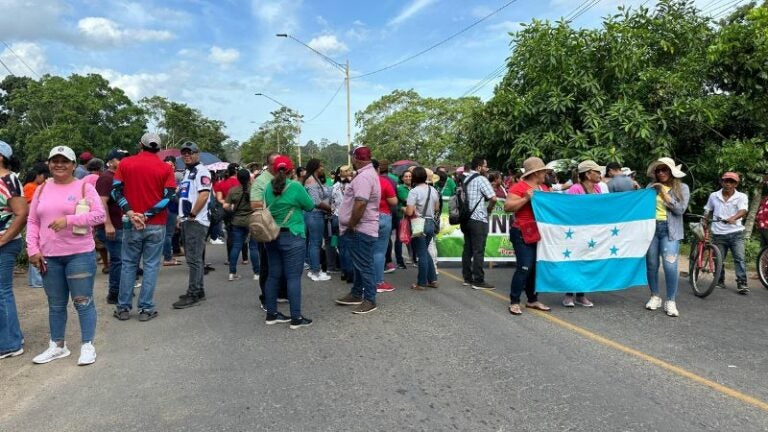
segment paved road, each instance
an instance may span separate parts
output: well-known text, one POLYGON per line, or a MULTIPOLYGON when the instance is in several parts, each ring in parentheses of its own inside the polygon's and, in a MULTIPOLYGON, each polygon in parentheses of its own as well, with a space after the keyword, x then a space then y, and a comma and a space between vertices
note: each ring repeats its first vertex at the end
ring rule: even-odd
MULTIPOLYGON (((753 293, 746 297, 720 289, 704 301, 691 295, 685 279, 681 279, 680 319, 642 309, 648 295, 644 288, 594 295, 595 309, 556 307, 550 317, 528 311, 518 318, 507 314, 505 302, 513 267, 498 267, 488 272, 489 280, 500 287, 493 295, 467 289, 448 275, 460 275, 459 268, 442 268, 441 288, 421 293, 405 289, 379 295, 380 310, 366 316, 356 316, 331 301, 346 291, 340 280, 316 284, 304 278, 304 313, 317 321, 312 327, 295 331, 281 325, 265 326, 252 279, 227 283, 223 264, 206 278, 208 300, 198 307, 176 312, 169 305, 184 289, 186 266, 164 268, 157 294, 160 316, 149 323, 115 321, 104 303, 104 289, 99 289, 98 363, 90 367, 76 367, 78 321, 72 313, 69 339, 75 348, 72 357, 41 366, 31 365, 31 357, 43 348, 47 337, 45 303, 41 291, 18 288, 29 354, 0 362, 0 374, 5 394, 0 401, 0 431, 157 431, 348 430, 629 431, 768 431, 768 326, 766 320, 768 292, 752 279, 753 293), (601 336, 613 342, 596 341, 601 336)), ((415 281, 415 268, 394 273, 389 279, 400 288, 415 281)), ((223 246, 208 247, 213 262, 223 262, 223 246)), ((543 300, 555 306, 560 296, 542 295, 543 300)), ((103 288, 106 280, 100 275, 97 285, 103 288)))

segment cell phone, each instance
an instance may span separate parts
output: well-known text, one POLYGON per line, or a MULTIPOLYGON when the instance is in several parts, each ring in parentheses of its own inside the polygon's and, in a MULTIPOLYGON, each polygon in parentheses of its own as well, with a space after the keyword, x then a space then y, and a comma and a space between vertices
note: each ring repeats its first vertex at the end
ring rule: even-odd
POLYGON ((45 260, 41 260, 41 262, 39 270, 41 274, 41 275, 45 275, 45 274, 47 271, 47 263, 45 260))

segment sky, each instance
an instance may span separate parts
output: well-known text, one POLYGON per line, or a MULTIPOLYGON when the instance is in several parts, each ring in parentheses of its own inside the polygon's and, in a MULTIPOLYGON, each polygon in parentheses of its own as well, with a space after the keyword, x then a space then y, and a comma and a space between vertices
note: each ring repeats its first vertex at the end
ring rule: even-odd
MULTIPOLYGON (((15 75, 31 76, 99 73, 135 101, 147 96, 160 95, 200 110, 205 116, 225 122, 228 136, 243 142, 280 106, 255 92, 265 94, 304 115, 301 141, 326 139, 346 144, 346 97, 342 72, 293 39, 276 37, 276 33, 286 33, 342 64, 350 62, 350 94, 352 114, 395 89, 412 89, 426 97, 461 97, 505 62, 511 51, 509 33, 532 19, 554 20, 571 15, 584 0, 519 0, 445 44, 399 66, 365 77, 355 77, 391 65, 439 42, 507 4, 510 0, 379 0, 375 1, 289 0, 135 0, 0 0, 0 58, 15 75)), ((643 0, 603 0, 573 21, 573 26, 596 27, 603 16, 616 12, 619 5, 634 7, 650 2, 643 0)), ((497 78, 473 93, 485 100, 491 97, 497 78)), ((0 68, 0 80, 9 72, 0 68)))

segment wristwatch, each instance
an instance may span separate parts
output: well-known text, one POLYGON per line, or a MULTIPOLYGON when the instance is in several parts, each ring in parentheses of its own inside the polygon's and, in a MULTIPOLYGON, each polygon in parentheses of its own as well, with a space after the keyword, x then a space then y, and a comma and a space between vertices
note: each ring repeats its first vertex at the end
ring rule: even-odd
POLYGON ((195 219, 197 215, 194 213, 190 213, 189 216, 190 218, 195 219))

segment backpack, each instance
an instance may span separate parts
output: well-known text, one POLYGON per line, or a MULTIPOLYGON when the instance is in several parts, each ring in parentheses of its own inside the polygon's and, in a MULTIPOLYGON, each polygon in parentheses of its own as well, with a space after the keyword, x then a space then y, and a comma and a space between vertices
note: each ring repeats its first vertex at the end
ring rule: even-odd
MULTIPOLYGON (((253 211, 250 216, 249 227, 251 238, 257 242, 266 243, 273 241, 279 236, 280 228, 276 223, 269 209, 270 205, 253 211)), ((285 224, 289 220, 293 212, 292 208, 281 223, 285 224)), ((272 204, 273 206, 277 199, 272 204)))
POLYGON ((462 225, 467 223, 482 200, 482 199, 478 201, 473 208, 470 209, 467 195, 465 189, 469 184, 481 174, 475 173, 465 182, 458 184, 455 193, 449 200, 449 224, 454 225, 462 225))
POLYGON ((208 212, 209 220, 213 222, 221 221, 224 216, 224 209, 220 202, 216 198, 215 196, 210 196, 208 204, 208 212))

